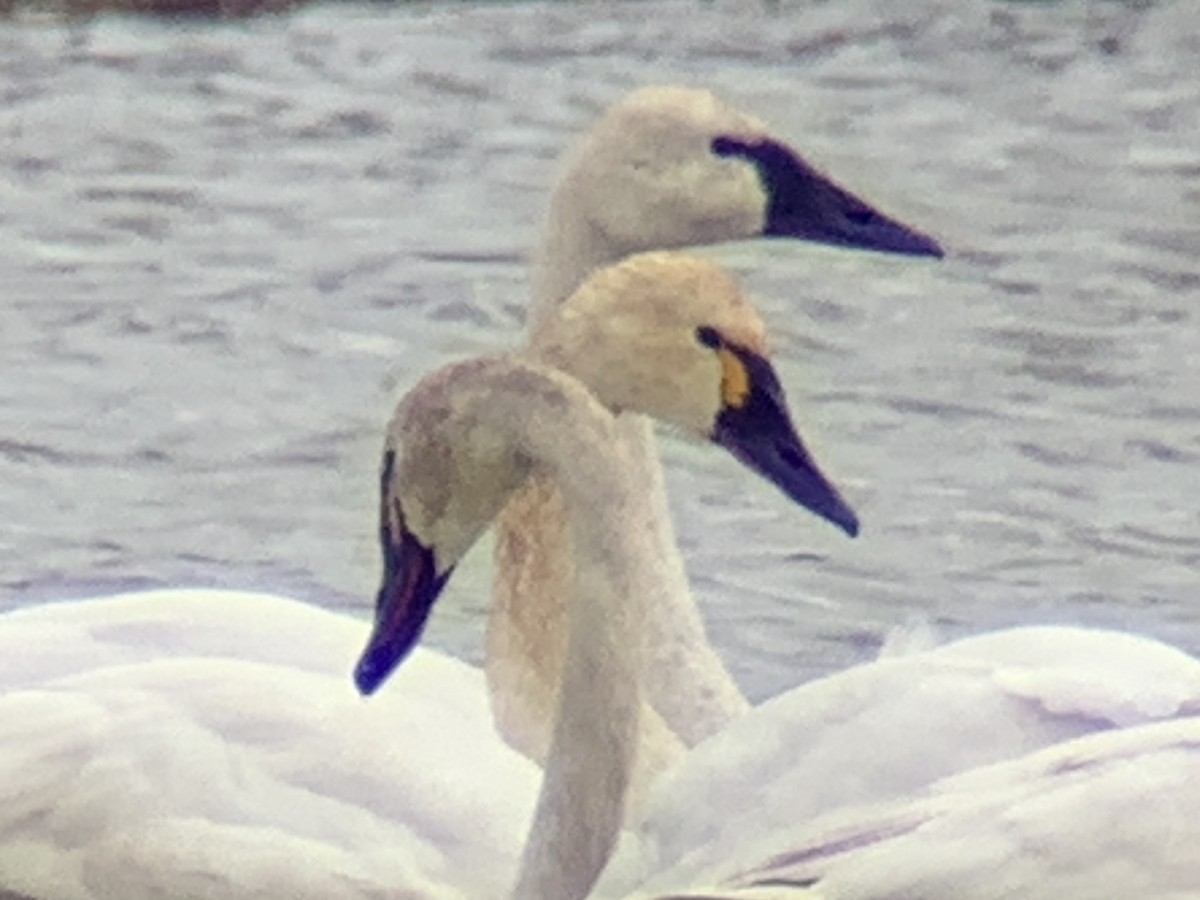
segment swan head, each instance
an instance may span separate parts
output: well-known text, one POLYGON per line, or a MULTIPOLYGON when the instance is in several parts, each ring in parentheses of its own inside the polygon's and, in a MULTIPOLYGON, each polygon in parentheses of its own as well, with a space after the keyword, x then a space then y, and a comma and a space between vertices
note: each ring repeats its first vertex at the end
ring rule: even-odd
POLYGON ((791 420, 784 391, 768 355, 763 322, 732 277, 718 265, 706 259, 676 252, 637 254, 592 275, 567 301, 537 323, 530 346, 537 358, 579 379, 611 412, 641 413, 688 436, 724 446, 741 462, 774 482, 792 499, 853 536, 859 530, 856 516, 806 451, 791 420))
MULTIPOLYGON (((460 560, 502 510, 509 498, 537 468, 524 444, 541 436, 531 433, 541 427, 539 421, 524 414, 524 407, 571 410, 591 405, 607 416, 582 385, 568 376, 545 367, 511 361, 506 358, 482 358, 444 367, 423 378, 400 402, 388 427, 380 476, 379 534, 384 574, 376 602, 376 618, 371 640, 355 671, 355 681, 364 695, 373 692, 416 644, 435 601, 460 560), (522 433, 520 425, 527 421, 530 433, 522 433)), ((590 436, 599 445, 612 440, 608 434, 590 436)))
POLYGON ((553 197, 546 239, 539 265, 574 269, 570 261, 593 268, 642 250, 688 246, 762 236, 798 239, 844 247, 918 256, 942 257, 941 245, 931 237, 880 212, 821 173, 756 120, 727 105, 705 89, 660 86, 638 89, 608 109, 570 154, 553 197), (585 245, 598 259, 563 260, 566 255, 583 255, 585 245))
MULTIPOLYGON (((435 601, 458 562, 521 485, 552 456, 579 462, 577 477, 589 482, 603 466, 620 465, 624 457, 613 413, 626 411, 650 416, 729 450, 738 460, 779 487, 789 498, 855 536, 859 520, 831 482, 823 475, 796 432, 778 379, 766 355, 762 324, 731 278, 712 262, 676 253, 638 255, 593 276, 538 333, 538 360, 507 358, 476 360, 443 369, 422 381, 401 403, 390 425, 381 474, 380 540, 385 564, 373 632, 354 674, 363 694, 376 690, 417 642, 435 601)), ((550 465, 552 477, 572 477, 567 467, 550 465)))

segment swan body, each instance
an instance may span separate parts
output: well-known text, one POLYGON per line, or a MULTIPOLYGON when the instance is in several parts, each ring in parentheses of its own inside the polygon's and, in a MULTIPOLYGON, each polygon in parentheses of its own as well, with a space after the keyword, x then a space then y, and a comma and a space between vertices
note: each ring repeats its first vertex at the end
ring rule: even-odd
MULTIPOLYGON (((701 89, 662 85, 636 90, 610 107, 568 153, 550 199, 541 242, 534 256, 534 296, 529 318, 529 357, 562 363, 546 345, 544 325, 591 273, 641 251, 762 237, 800 240, 882 252, 937 257, 943 253, 935 240, 879 212, 822 175, 757 120, 701 89)), ((571 577, 572 551, 563 505, 554 485, 535 477, 512 500, 498 523, 492 610, 488 631, 489 683, 499 730, 510 744, 538 761, 544 758, 550 738, 541 724, 552 718, 566 644, 564 598, 571 577)), ((677 549, 653 438, 646 419, 628 414, 618 425, 628 445, 627 474, 655 504, 644 538, 657 549, 665 589, 652 611, 647 700, 681 749, 712 735, 749 708, 744 696, 707 640, 677 549)), ((654 301, 669 306, 674 298, 661 294, 654 301)))
POLYGON ((1195 815, 1200 796, 1200 719, 1188 718, 1080 738, 1015 761, 975 770, 938 784, 917 802, 892 805, 853 829, 860 834, 881 833, 879 818, 902 816, 909 824, 906 834, 893 829, 886 840, 820 863, 817 896, 831 900, 915 896, 937 899, 998 897, 1007 900, 1105 900, 1112 897, 1137 897, 1149 900, 1182 900, 1200 895, 1200 858, 1195 851, 1200 835, 1200 818, 1195 815))
POLYGON ((679 871, 663 872, 626 897, 720 900, 1059 900, 1110 900, 1115 897, 1136 897, 1140 900, 1189 900, 1200 895, 1200 856, 1194 851, 1200 836, 1200 818, 1194 814, 1200 799, 1200 718, 1186 717, 1082 736, 1019 758, 977 768, 941 780, 912 796, 883 803, 852 807, 797 825, 758 844, 742 842, 740 857, 709 868, 702 880, 679 881, 679 871))
POLYGON ((1200 660, 1155 641, 1114 631, 1044 626, 1004 630, 958 641, 930 651, 881 660, 814 681, 764 703, 691 752, 652 795, 641 823, 627 834, 602 883, 607 897, 628 895, 652 873, 671 872, 671 883, 698 884, 713 880, 712 860, 744 860, 748 849, 796 832, 798 825, 887 800, 898 804, 939 782, 976 768, 1014 760, 1092 735, 1184 720, 1200 714, 1200 660))
POLYGON ((522 824, 530 816, 538 773, 530 763, 495 739, 480 671, 442 654, 420 652, 402 675, 413 679, 383 699, 386 709, 367 709, 344 677, 361 637, 360 621, 266 594, 208 590, 165 590, 26 608, 0 616, 0 859, 0 889, 44 900, 151 900, 191 898, 379 898, 401 896, 477 897, 501 895, 516 874, 522 824))

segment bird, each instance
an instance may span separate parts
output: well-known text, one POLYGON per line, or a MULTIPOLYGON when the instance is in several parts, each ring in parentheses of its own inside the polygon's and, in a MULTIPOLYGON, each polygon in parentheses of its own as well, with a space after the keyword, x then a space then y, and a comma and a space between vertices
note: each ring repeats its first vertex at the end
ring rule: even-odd
MULTIPOLYGON (((825 176, 764 124, 705 89, 677 84, 638 88, 609 107, 567 153, 552 191, 533 265, 533 294, 526 351, 535 357, 541 352, 543 324, 588 275, 633 253, 749 239, 790 239, 856 249, 937 259, 945 253, 936 239, 885 214, 825 176)), ((534 760, 543 760, 550 737, 543 725, 554 706, 565 645, 565 619, 560 599, 570 578, 571 550, 559 499, 553 485, 535 477, 510 502, 495 528, 493 592, 487 634, 488 682, 499 729, 505 740, 534 760)), ((710 643, 690 591, 674 535, 653 436, 644 417, 623 414, 620 426, 630 447, 630 472, 655 504, 644 538, 655 546, 670 586, 653 611, 648 701, 682 748, 693 746, 746 712, 750 705, 710 643)))
MULTIPOLYGON (((753 710, 708 642, 674 543, 652 437, 637 417, 623 415, 618 424, 631 444, 631 468, 658 505, 648 535, 675 584, 652 610, 646 720, 662 719, 652 743, 665 747, 664 729, 677 739, 667 782, 636 810, 621 852, 656 865, 716 846, 721 837, 754 828, 766 832, 847 804, 904 797, 939 779, 1096 733, 1194 715, 1200 706, 1195 660, 1164 643, 1112 630, 1068 627, 1009 629, 959 641, 934 651, 865 665, 790 689, 753 710), (690 816, 686 796, 706 796, 721 816, 690 816)), ((813 241, 934 258, 944 255, 936 239, 875 212, 860 215, 860 202, 837 187, 810 189, 812 167, 767 127, 702 89, 654 86, 635 92, 612 106, 569 152, 552 197, 536 262, 528 350, 538 353, 540 322, 588 270, 651 240, 677 246, 738 237, 799 235, 813 241), (839 200, 846 217, 877 228, 858 233, 839 222, 839 200), (695 184, 716 185, 709 205, 695 184), (600 191, 611 191, 612 203, 589 202, 600 191), (737 147, 756 147, 752 154, 722 156, 737 147)), ((570 578, 570 550, 561 505, 553 486, 533 478, 507 507, 499 522, 488 645, 498 663, 487 671, 499 726, 510 744, 541 761, 549 736, 534 723, 550 721, 565 649, 565 620, 559 600, 570 578)))
POLYGON ((790 829, 777 829, 764 841, 741 836, 733 847, 703 862, 700 853, 678 868, 644 872, 633 892, 612 893, 613 883, 602 884, 594 896, 665 900, 889 900, 904 898, 927 900, 1098 900, 1133 896, 1149 900, 1190 900, 1200 895, 1200 859, 1195 852, 1200 826, 1195 810, 1200 798, 1200 717, 1188 716, 1080 736, 1027 754, 945 777, 912 794, 883 802, 843 807, 807 821, 797 816, 790 829))
POLYGON ((495 737, 480 670, 444 654, 422 651, 414 656, 411 678, 374 710, 366 709, 344 675, 363 634, 361 620, 270 594, 206 589, 167 589, 27 607, 0 615, 0 891, 41 900, 150 900, 154 898, 390 898, 399 884, 440 896, 499 896, 507 889, 520 855, 519 833, 512 823, 528 820, 538 784, 538 769, 495 737))
MULTIPOLYGON (((0 797, 0 890, 42 898, 198 896, 380 897, 408 891, 418 896, 500 896, 512 882, 537 791, 537 769, 496 735, 480 670, 440 653, 417 650, 383 707, 367 711, 344 676, 362 626, 357 620, 281 597, 246 592, 174 589, 41 605, 4 615, 0 632, 0 797)), ((779 383, 766 362, 762 321, 730 277, 712 262, 677 254, 641 254, 595 274, 543 327, 544 355, 559 361, 597 406, 620 405, 667 420, 691 397, 691 381, 712 382, 723 391, 731 416, 782 415, 779 383)), ((858 523, 846 503, 815 474, 808 502, 841 528, 853 533, 858 523)), ((635 790, 651 783, 669 758, 648 738, 635 755, 635 790)), ((715 389, 708 402, 715 417, 722 396, 715 389)), ((778 462, 765 450, 758 465, 768 468, 778 462)), ((808 458, 789 444, 795 460, 808 458)))
MULTIPOLYGON (((567 602, 570 635, 542 789, 512 897, 572 899, 585 897, 609 855, 624 820, 640 751, 641 692, 647 671, 641 650, 653 640, 646 627, 650 607, 660 594, 661 562, 641 537, 654 508, 630 472, 614 414, 573 372, 518 354, 456 363, 425 377, 401 402, 388 428, 381 470, 380 538, 384 567, 374 626, 353 675, 360 692, 374 695, 416 644, 436 599, 462 558, 525 479, 539 472, 560 486, 573 539, 572 589, 567 602)), ((756 323, 734 299, 729 278, 711 262, 667 254, 646 254, 599 272, 564 305, 588 307, 615 293, 594 286, 652 278, 687 287, 698 300, 686 315, 672 305, 656 329, 614 329, 610 340, 587 345, 606 362, 606 391, 641 401, 632 408, 727 449, 739 462, 779 486, 789 498, 853 536, 859 527, 853 510, 819 468, 798 436, 756 323)), ((569 346, 576 336, 567 328, 546 338, 553 346, 569 346)), ((563 357, 584 371, 593 364, 576 351, 563 357)), ((652 308, 644 303, 627 303, 629 315, 652 308)))
MULTIPOLYGON (((410 653, 454 566, 522 482, 537 473, 558 484, 575 554, 567 600, 567 648, 543 782, 513 895, 522 900, 636 897, 651 900, 891 900, 898 897, 956 900, 1132 896, 1178 900, 1200 891, 1199 821, 1193 814, 1200 792, 1200 664, 1180 651, 1122 632, 1047 627, 1012 629, 849 670, 757 708, 699 747, 656 788, 639 827, 621 833, 635 788, 653 618, 662 563, 641 536, 654 508, 630 473, 619 420, 571 371, 518 354, 457 364, 428 377, 402 402, 389 427, 381 479, 381 543, 385 562, 374 627, 354 673, 359 690, 373 696, 410 653), (852 786, 847 797, 806 807, 796 785, 756 785, 762 767, 738 759, 782 754, 785 766, 804 769, 807 748, 776 739, 781 723, 810 728, 826 767, 806 774, 806 781, 873 779, 909 781, 901 791, 883 783, 852 786), (679 840, 678 827, 687 822, 716 822, 716 840, 691 841, 680 853, 624 853, 656 834, 679 840), (728 792, 707 792, 702 774, 724 771, 728 792), (779 715, 778 704, 799 703, 809 710, 797 718, 779 715), (958 732, 969 737, 963 746, 939 744, 958 732), (900 753, 875 739, 900 739, 900 753), (991 704, 972 722, 978 700, 991 704), (860 721, 863 710, 885 720, 860 721)), ((614 343, 630 355, 609 373, 609 391, 645 399, 661 420, 727 447, 741 462, 779 484, 790 498, 853 535, 859 527, 852 511, 802 447, 761 344, 726 326, 670 327, 643 348, 617 315, 614 343), (665 393, 645 380, 653 359, 669 359, 672 385, 665 393), (655 406, 661 395, 679 406, 655 406)), ((651 253, 606 270, 617 273, 679 257, 651 253)), ((586 288, 564 305, 562 320, 570 322, 573 303, 588 305, 586 288)), ((568 339, 551 333, 551 347, 568 339)))

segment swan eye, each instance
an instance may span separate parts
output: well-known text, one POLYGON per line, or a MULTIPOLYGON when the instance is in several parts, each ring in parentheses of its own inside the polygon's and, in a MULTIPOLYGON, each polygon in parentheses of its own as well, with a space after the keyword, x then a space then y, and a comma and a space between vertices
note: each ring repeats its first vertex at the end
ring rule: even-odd
POLYGON ((701 326, 696 329, 696 338, 699 343, 706 347, 714 349, 720 348, 723 344, 721 336, 714 328, 707 326, 701 326))
POLYGON ((713 139, 710 145, 711 152, 720 157, 741 156, 746 157, 750 157, 750 147, 745 143, 726 136, 720 136, 713 139))

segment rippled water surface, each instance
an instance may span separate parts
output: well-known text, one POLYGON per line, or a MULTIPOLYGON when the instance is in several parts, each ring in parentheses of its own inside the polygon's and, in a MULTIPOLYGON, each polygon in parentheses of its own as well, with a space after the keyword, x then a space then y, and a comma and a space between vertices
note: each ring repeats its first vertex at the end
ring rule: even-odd
MULTIPOLYGON (((365 614, 375 580, 376 451, 394 399, 431 365, 509 345, 519 336, 527 292, 525 264, 560 149, 605 105, 638 84, 683 81, 709 86, 760 116, 844 184, 943 239, 952 255, 940 264, 762 242, 718 249, 758 297, 803 431, 864 519, 864 535, 853 542, 795 510, 711 449, 665 445, 682 542, 717 643, 754 696, 869 656, 892 626, 926 619, 955 634, 1029 620, 1118 624, 1200 650, 1200 12, 1190 1, 1040 3, 842 0, 815 4, 679 3, 380 6, 331 5, 236 25, 175 25, 115 17, 68 27, 0 22, 0 606, 22 605, 137 586, 210 584, 271 589, 365 614)), ((479 564, 439 608, 431 639, 470 655, 477 648, 487 586, 479 564)))

